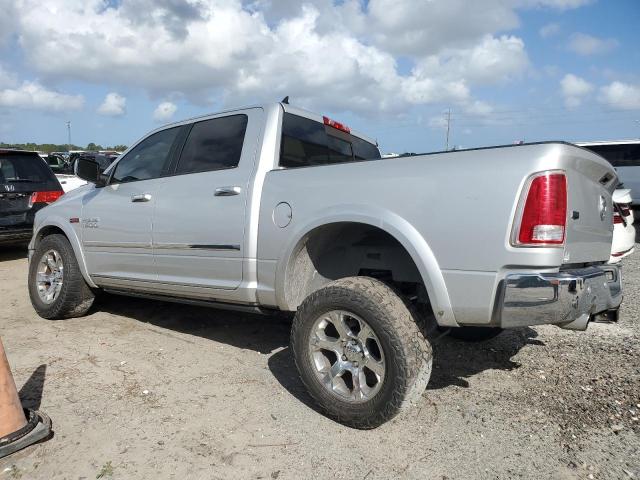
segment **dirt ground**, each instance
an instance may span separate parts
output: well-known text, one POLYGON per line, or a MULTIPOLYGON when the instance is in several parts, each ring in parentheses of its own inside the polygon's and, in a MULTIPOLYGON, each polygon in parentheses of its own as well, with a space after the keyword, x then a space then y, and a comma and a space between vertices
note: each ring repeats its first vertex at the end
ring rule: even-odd
POLYGON ((484 344, 467 344, 445 337, 435 345, 435 372, 420 404, 375 431, 359 431, 344 427, 317 413, 297 376, 288 347, 289 325, 284 320, 122 297, 104 297, 87 317, 53 322, 39 318, 30 305, 26 287, 26 250, 0 249, 0 331, 24 405, 42 409, 54 420, 54 438, 0 461, 0 478, 47 479, 245 479, 382 479, 587 478, 610 479, 640 478, 640 253, 624 261, 625 299, 619 324, 592 324, 586 332, 571 332, 548 326, 510 331, 484 344))

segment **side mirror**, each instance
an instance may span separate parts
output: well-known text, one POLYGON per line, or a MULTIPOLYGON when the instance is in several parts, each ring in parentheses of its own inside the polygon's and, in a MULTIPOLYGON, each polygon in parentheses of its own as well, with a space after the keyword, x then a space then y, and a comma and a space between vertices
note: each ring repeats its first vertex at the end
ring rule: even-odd
POLYGON ((102 171, 98 163, 90 159, 80 157, 76 161, 74 171, 75 175, 82 179, 94 184, 99 187, 106 185, 106 177, 102 173, 102 171))

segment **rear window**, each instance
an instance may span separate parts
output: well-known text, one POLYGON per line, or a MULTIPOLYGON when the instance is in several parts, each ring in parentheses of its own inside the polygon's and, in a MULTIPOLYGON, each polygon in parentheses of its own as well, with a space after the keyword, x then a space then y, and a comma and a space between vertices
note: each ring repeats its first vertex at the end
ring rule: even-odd
POLYGON ((586 146, 584 147, 602 156, 607 160, 615 167, 635 167, 640 166, 640 144, 614 144, 610 145, 598 145, 586 146))
POLYGON ((0 154, 0 185, 12 185, 15 187, 10 190, 23 190, 17 186, 37 183, 55 183, 55 177, 43 159, 37 155, 19 154, 0 154))
POLYGON ((362 139, 310 119, 285 112, 282 127, 282 136, 280 158, 280 166, 291 168, 309 166, 326 165, 373 159, 380 159, 380 153, 376 146, 362 139))

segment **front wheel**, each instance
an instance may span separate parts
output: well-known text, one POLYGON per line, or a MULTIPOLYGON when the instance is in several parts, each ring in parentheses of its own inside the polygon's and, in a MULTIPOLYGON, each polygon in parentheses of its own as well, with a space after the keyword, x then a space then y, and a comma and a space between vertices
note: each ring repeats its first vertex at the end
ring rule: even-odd
POLYGON ((380 281, 365 277, 351 277, 335 281, 310 295, 299 308, 294 319, 291 336, 291 346, 296 364, 302 380, 311 395, 324 413, 342 423, 360 429, 374 428, 389 420, 422 395, 429 380, 432 364, 432 348, 420 331, 408 308, 392 289, 380 281))
POLYGON ((42 317, 48 319, 60 319, 81 316, 87 312, 93 303, 95 295, 84 280, 71 245, 65 236, 60 234, 54 234, 43 238, 36 247, 29 266, 28 286, 31 302, 37 313, 42 317))

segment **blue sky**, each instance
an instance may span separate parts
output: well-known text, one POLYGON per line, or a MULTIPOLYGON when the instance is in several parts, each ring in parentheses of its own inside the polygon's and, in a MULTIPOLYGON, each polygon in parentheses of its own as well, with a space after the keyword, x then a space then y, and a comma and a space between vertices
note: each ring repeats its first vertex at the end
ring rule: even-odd
POLYGON ((317 0, 307 2, 257 0, 245 3, 238 0, 122 0, 118 2, 67 0, 0 0, 0 8, 7 13, 0 24, 0 142, 66 143, 66 121, 71 120, 73 143, 129 144, 149 130, 167 122, 235 106, 280 100, 287 93, 296 104, 330 115, 377 139, 385 152, 431 151, 445 148, 444 111, 451 109, 450 145, 465 147, 555 139, 572 141, 640 137, 640 5, 637 0, 596 1, 582 0, 487 0, 470 3, 461 0, 433 1, 373 0, 369 2, 317 0))

